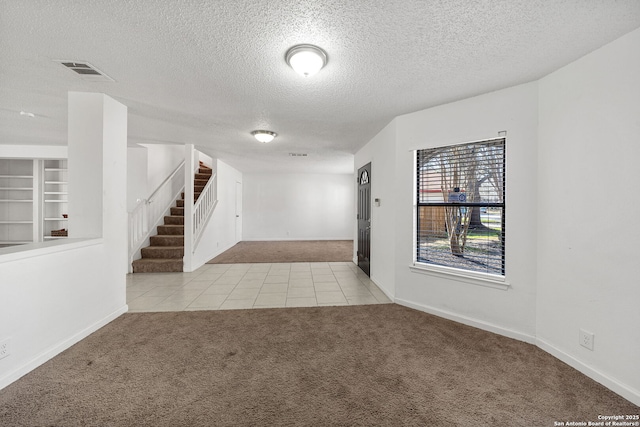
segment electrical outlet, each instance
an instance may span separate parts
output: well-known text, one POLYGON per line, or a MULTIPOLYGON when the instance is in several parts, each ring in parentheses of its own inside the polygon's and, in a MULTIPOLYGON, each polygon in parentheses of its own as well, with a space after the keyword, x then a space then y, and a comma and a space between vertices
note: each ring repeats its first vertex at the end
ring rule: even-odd
POLYGON ((594 349, 594 334, 586 331, 582 329, 580 329, 579 338, 579 344, 584 347, 588 349, 593 351, 594 349))
POLYGON ((10 339, 8 338, 0 342, 0 359, 2 359, 10 355, 10 350, 9 345, 10 339))

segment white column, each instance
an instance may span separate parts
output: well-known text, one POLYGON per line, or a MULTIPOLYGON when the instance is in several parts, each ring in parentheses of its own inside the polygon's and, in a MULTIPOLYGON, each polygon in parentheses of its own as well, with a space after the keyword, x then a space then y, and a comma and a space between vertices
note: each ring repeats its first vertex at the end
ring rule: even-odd
POLYGON ((194 144, 185 144, 185 181, 184 214, 184 272, 193 272, 192 259, 194 249, 193 228, 194 187, 194 177, 196 166, 194 144))
POLYGON ((111 268, 104 274, 113 275, 113 280, 124 280, 127 268, 127 107, 107 96, 99 93, 69 92, 68 143, 68 159, 69 237, 82 238, 103 237, 105 249, 105 264, 111 268))

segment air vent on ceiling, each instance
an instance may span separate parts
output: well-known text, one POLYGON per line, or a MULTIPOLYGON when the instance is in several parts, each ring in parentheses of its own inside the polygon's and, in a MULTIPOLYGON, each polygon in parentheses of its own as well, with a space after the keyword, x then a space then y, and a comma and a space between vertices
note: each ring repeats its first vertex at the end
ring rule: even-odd
POLYGON ((98 82, 114 82, 115 80, 108 76, 104 73, 92 65, 86 62, 82 62, 63 60, 55 60, 77 74, 84 80, 98 82))
POLYGON ((305 153, 289 153, 289 156, 294 157, 306 157, 309 155, 305 153))

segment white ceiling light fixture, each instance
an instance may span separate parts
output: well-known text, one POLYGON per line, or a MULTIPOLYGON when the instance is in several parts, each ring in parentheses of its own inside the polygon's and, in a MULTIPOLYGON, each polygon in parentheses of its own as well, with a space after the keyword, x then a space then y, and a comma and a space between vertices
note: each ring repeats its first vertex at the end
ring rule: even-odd
POLYGON ((260 142, 264 143, 268 143, 272 141, 277 135, 275 132, 264 130, 256 130, 251 132, 252 135, 260 142))
POLYGON ((326 52, 322 49, 314 45, 306 44, 302 44, 291 47, 285 55, 286 62, 298 73, 306 77, 312 76, 322 69, 327 64, 328 58, 326 52))

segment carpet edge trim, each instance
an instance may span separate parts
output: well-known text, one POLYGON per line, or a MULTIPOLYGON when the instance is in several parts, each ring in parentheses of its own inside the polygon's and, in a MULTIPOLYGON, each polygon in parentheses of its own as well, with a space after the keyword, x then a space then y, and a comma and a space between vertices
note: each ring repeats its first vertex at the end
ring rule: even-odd
POLYGON ((282 237, 263 237, 247 238, 243 236, 242 241, 260 242, 262 241, 266 242, 283 241, 299 242, 300 241, 349 241, 353 242, 354 240, 351 236, 351 238, 340 237, 336 238, 319 237, 317 238, 309 237, 300 238, 282 237))
POLYGON ((640 407, 640 391, 639 391, 615 378, 600 371, 590 366, 571 355, 540 338, 536 338, 536 346, 565 363, 624 398, 636 405, 640 407))
POLYGON ((17 368, 0 378, 0 391, 38 367, 85 338, 91 334, 109 323, 128 311, 128 305, 125 305, 101 319, 51 347, 45 350, 17 368))

